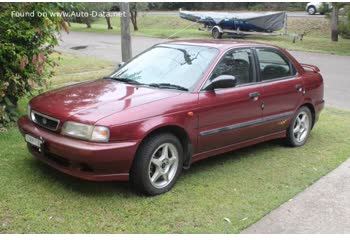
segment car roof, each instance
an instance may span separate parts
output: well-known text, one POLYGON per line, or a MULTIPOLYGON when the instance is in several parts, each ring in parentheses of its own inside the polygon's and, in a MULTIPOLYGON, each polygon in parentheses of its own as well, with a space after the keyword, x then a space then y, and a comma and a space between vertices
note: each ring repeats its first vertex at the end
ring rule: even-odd
POLYGON ((188 45, 197 46, 201 46, 217 48, 221 50, 224 50, 235 47, 264 47, 272 47, 276 48, 278 47, 268 44, 260 43, 248 41, 227 40, 212 40, 192 39, 190 40, 180 40, 170 41, 158 44, 158 45, 162 45, 167 44, 167 45, 172 44, 188 45))

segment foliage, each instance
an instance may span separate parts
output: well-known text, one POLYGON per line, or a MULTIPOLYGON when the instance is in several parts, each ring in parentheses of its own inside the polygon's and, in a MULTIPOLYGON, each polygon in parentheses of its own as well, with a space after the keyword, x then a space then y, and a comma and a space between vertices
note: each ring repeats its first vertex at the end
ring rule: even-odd
POLYGON ((256 3, 258 4, 253 4, 255 5, 251 4, 249 5, 248 10, 255 11, 261 11, 265 9, 265 5, 262 3, 256 3))
POLYGON ((349 5, 344 7, 344 12, 341 17, 339 24, 339 33, 342 37, 346 39, 350 39, 350 7, 349 5))
POLYGON ((332 10, 329 3, 323 2, 319 8, 318 11, 319 12, 322 14, 329 14, 332 10))
POLYGON ((206 3, 200 2, 153 2, 148 4, 148 8, 152 10, 177 10, 180 8, 188 10, 227 10, 231 11, 238 10, 282 10, 303 11, 306 4, 305 2, 288 2, 290 3, 282 2, 204 2, 206 3))
MULTIPOLYGON (((92 11, 96 11, 96 3, 88 2, 84 2, 80 3, 77 3, 76 7, 79 12, 84 12, 91 13, 92 11)), ((92 17, 90 13, 87 17, 76 17, 76 21, 79 22, 86 24, 87 28, 91 28, 91 24, 96 20, 96 18, 92 17)))
POLYGON ((46 81, 52 74, 51 67, 55 66, 55 62, 50 59, 49 55, 52 51, 54 46, 58 44, 57 34, 62 28, 67 30, 66 26, 62 18, 56 14, 59 10, 57 3, 3 3, 0 6, 0 71, 0 127, 16 120, 18 116, 17 109, 17 105, 18 99, 29 93, 35 88, 39 90, 46 87, 46 81), (11 14, 15 12, 25 14, 34 14, 29 16, 17 16, 11 14), (44 16, 39 16, 40 13, 48 13, 44 16))

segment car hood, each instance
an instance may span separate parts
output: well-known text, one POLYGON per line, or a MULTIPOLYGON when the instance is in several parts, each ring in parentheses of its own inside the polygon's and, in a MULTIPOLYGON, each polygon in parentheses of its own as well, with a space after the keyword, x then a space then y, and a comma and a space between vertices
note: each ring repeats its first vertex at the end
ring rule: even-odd
POLYGON ((177 96, 181 94, 180 92, 144 87, 134 86, 111 80, 102 79, 73 85, 56 90, 47 92, 34 98, 30 103, 33 110, 64 121, 69 120, 92 124, 103 118, 121 111, 147 104, 152 102, 177 96))

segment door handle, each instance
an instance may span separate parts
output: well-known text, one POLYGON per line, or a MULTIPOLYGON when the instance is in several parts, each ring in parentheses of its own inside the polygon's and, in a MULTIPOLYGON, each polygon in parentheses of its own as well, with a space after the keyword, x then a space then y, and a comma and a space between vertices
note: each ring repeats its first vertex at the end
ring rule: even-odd
POLYGON ((249 98, 256 100, 257 100, 260 95, 260 93, 258 92, 251 92, 253 93, 249 93, 249 98))
POLYGON ((303 85, 301 84, 296 84, 295 87, 298 91, 302 91, 303 87, 303 85))

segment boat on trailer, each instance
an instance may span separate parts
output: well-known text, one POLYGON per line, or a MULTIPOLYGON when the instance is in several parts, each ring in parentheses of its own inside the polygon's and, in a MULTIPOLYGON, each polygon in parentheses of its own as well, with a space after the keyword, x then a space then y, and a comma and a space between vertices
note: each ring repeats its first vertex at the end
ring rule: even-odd
POLYGON ((281 35, 283 34, 275 32, 281 30, 285 26, 286 20, 286 12, 274 12, 254 13, 250 12, 246 13, 236 13, 214 12, 200 12, 184 11, 180 10, 180 17, 187 20, 194 22, 200 23, 204 25, 204 27, 198 29, 200 30, 212 32, 213 39, 222 38, 223 33, 227 33, 237 37, 254 34, 257 35, 281 35))

